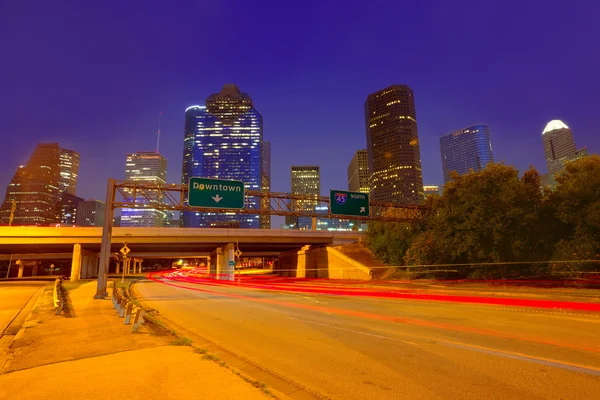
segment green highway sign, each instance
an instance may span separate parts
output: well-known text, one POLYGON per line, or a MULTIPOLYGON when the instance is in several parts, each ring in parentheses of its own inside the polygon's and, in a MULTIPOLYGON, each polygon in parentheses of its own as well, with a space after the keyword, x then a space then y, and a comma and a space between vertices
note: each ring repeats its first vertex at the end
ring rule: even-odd
POLYGON ((188 196, 188 206, 221 209, 244 209, 245 205, 245 189, 244 182, 236 180, 224 180, 208 178, 193 177, 189 179, 188 196))
POLYGON ((236 264, 236 262, 232 260, 233 261, 229 261, 228 264, 230 266, 235 266, 236 264))
POLYGON ((344 191, 340 190, 330 190, 330 215, 351 216, 370 216, 369 199, 369 195, 365 193, 344 191))

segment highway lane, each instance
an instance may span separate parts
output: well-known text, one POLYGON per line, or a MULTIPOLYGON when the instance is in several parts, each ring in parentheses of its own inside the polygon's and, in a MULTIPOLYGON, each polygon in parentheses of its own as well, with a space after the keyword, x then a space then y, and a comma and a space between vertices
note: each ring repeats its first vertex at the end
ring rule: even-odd
POLYGON ((272 370, 323 398, 344 399, 553 399, 592 399, 600 390, 600 316, 590 313, 525 310, 470 304, 458 304, 422 301, 310 294, 257 290, 226 285, 206 285, 164 280, 173 286, 149 281, 135 284, 136 292, 150 306, 175 323, 268 370, 272 370))
POLYGON ((9 281, 4 282, 0 282, 0 335, 2 335, 6 328, 21 311, 36 292, 42 287, 48 284, 48 282, 25 281, 21 282, 9 281))

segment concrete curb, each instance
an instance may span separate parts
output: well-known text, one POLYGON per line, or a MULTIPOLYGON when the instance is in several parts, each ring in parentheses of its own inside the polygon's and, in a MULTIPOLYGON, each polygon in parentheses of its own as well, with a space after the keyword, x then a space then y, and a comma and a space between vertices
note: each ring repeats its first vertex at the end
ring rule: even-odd
MULTIPOLYGON (((42 286, 32 297, 21 311, 27 309, 33 297, 37 295, 37 297, 35 301, 29 310, 27 315, 23 321, 23 323, 16 335, 13 338, 9 347, 17 340, 21 338, 27 328, 26 325, 27 322, 32 320, 32 310, 34 310, 38 304, 44 292, 44 287, 42 286)), ((19 312, 7 327, 8 328, 12 323, 20 314, 19 312)))

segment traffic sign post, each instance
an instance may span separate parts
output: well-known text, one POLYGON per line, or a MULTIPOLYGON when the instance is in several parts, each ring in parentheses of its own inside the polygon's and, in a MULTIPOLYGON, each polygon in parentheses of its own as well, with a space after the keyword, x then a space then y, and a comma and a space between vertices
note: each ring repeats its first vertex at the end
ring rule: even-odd
POLYGON ((244 209, 245 205, 245 189, 244 182, 236 180, 224 180, 208 178, 192 177, 189 182, 188 193, 188 206, 221 209, 244 209))
POLYGON ((349 216, 370 216, 369 199, 369 195, 365 193, 344 191, 340 190, 330 190, 330 215, 349 216))

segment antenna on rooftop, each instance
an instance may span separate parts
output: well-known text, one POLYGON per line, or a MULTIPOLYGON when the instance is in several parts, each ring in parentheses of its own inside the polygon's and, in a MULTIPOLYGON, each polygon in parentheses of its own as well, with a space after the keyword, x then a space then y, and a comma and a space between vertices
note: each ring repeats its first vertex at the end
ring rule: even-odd
POLYGON ((159 112, 158 121, 157 138, 156 153, 159 153, 159 150, 160 134, 161 133, 160 126, 162 114, 162 112, 159 112))

